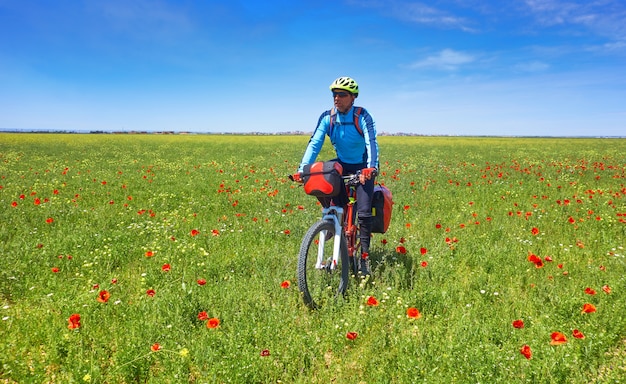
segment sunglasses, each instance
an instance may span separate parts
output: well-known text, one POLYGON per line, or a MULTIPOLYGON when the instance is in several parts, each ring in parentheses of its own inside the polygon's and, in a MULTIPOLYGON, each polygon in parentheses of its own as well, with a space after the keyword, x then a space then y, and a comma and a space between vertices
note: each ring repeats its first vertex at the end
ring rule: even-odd
POLYGON ((332 98, 337 97, 343 98, 348 96, 350 94, 347 92, 332 92, 333 96, 334 97, 332 98))

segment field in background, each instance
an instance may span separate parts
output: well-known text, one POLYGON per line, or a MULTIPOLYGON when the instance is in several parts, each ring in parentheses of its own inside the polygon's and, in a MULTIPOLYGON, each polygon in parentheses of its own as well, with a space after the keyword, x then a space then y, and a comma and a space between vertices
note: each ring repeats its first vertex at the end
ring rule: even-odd
MULTIPOLYGON (((391 188, 395 202, 391 227, 386 234, 376 234, 372 242, 373 278, 368 284, 354 280, 345 299, 312 313, 303 306, 295 281, 296 256, 303 233, 320 215, 319 205, 285 177, 295 170, 309 138, 301 136, 205 136, 0 134, 0 378, 4 382, 199 382, 303 382, 411 382, 558 383, 619 382, 626 374, 626 250, 626 139, 569 139, 380 137, 381 174, 377 180, 391 188)), ((321 159, 334 156, 328 142, 321 159)))

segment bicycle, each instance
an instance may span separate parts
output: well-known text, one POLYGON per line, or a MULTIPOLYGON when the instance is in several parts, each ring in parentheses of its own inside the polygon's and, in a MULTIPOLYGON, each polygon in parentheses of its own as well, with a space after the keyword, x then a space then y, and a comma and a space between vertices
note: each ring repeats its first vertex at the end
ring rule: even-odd
MULTIPOLYGON (((326 303, 335 300, 344 294, 349 284, 350 272, 358 276, 358 262, 355 258, 360 248, 359 229, 355 207, 356 201, 356 187, 360 182, 360 171, 355 174, 341 176, 346 189, 348 200, 347 204, 342 207, 329 204, 323 205, 322 218, 310 227, 303 238, 299 252, 297 270, 298 287, 302 295, 305 305, 311 309, 317 309, 326 303)), ((299 175, 289 175, 290 180, 298 181, 299 175)))

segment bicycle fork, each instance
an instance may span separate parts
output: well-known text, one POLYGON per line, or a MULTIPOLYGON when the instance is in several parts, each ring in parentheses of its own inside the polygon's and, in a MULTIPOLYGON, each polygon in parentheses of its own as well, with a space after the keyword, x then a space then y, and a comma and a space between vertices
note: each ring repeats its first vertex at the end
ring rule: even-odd
POLYGON ((335 227, 333 243, 333 253, 330 265, 325 265, 324 260, 325 257, 324 252, 327 232, 325 231, 320 232, 318 248, 318 253, 316 263, 316 269, 327 269, 332 270, 336 269, 340 255, 340 251, 342 231, 343 208, 337 207, 323 208, 323 220, 332 221, 335 227))

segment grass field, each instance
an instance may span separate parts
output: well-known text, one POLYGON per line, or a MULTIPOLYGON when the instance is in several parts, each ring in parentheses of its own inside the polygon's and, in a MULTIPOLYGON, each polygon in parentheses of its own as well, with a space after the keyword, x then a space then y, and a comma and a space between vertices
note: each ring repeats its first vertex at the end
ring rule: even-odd
MULTIPOLYGON (((391 227, 386 234, 376 234, 372 242, 372 280, 365 285, 353 280, 346 298, 312 313, 303 306, 295 281, 297 251, 306 229, 320 217, 317 202, 285 177, 296 169, 309 137, 0 134, 0 383, 180 383, 590 383, 625 382, 626 369, 626 139, 598 139, 380 137, 381 174, 377 180, 392 189, 395 203, 391 227)), ((320 158, 333 157, 328 144, 320 158)))

